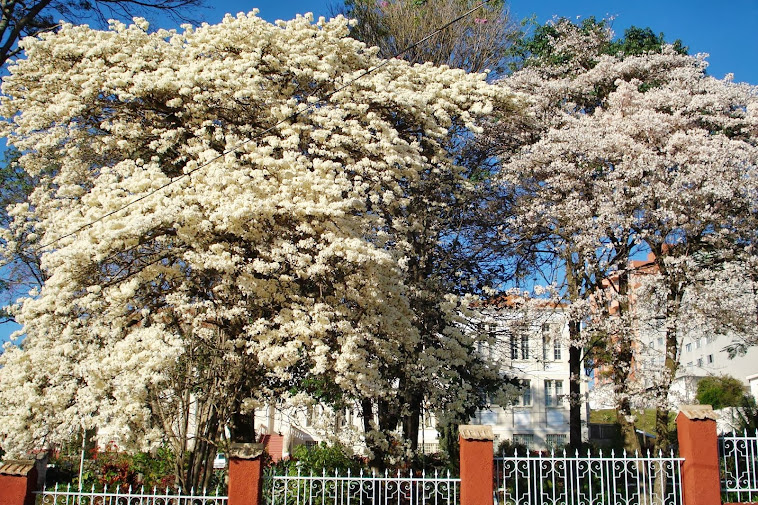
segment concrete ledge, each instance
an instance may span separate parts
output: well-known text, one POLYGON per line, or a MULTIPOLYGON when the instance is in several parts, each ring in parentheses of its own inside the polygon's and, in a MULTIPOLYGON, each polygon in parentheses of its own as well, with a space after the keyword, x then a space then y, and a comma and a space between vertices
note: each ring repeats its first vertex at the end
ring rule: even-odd
POLYGON ((681 405, 679 409, 684 416, 691 420, 704 420, 708 419, 716 421, 720 417, 713 409, 711 405, 681 405))
POLYGON ((264 451, 264 445, 256 443, 234 443, 230 445, 229 456, 230 458, 241 459, 255 459, 261 456, 264 451))
POLYGON ((459 436, 466 440, 494 441, 494 434, 492 426, 486 425, 461 425, 459 428, 459 436))
POLYGON ((35 460, 9 460, 4 462, 0 467, 0 475, 23 476, 27 476, 31 470, 35 467, 35 460))

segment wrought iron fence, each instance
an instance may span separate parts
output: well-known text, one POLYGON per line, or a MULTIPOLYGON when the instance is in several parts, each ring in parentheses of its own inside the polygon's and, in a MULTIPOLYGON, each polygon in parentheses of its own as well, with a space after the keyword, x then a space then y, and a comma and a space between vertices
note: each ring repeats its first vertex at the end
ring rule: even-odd
POLYGON ((423 472, 419 475, 386 472, 382 475, 369 475, 362 472, 353 476, 349 471, 346 475, 328 474, 324 471, 321 475, 303 474, 299 471, 294 475, 284 475, 266 474, 264 482, 264 501, 269 505, 303 505, 308 504, 331 505, 366 505, 370 504, 425 505, 457 505, 459 501, 458 494, 460 479, 451 476, 449 472, 442 474, 435 471, 433 475, 423 472))
POLYGON ((215 489, 215 496, 205 490, 200 494, 191 489, 189 494, 183 494, 181 489, 174 493, 169 490, 148 489, 132 490, 131 487, 125 492, 116 485, 109 491, 107 487, 102 491, 97 491, 93 488, 89 491, 72 490, 70 484, 63 488, 57 486, 52 489, 44 489, 36 493, 36 505, 226 505, 228 501, 227 496, 218 496, 219 488, 215 489))
POLYGON ((734 434, 720 436, 718 446, 721 477, 721 493, 723 502, 751 502, 758 498, 758 432, 754 435, 749 435, 746 431, 743 435, 734 434))
POLYGON ((498 505, 682 505, 681 458, 671 456, 644 456, 623 454, 618 456, 611 452, 609 456, 579 456, 578 451, 573 457, 564 452, 559 454, 528 456, 519 455, 496 457, 495 462, 495 500, 498 505))

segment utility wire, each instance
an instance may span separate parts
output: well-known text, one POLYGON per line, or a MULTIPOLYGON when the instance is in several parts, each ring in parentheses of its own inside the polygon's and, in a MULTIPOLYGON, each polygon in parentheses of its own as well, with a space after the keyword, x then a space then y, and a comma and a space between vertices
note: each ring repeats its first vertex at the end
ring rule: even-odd
MULTIPOLYGON (((317 104, 326 102, 333 96, 347 88, 360 79, 388 65, 391 60, 399 57, 422 44, 449 27, 459 22, 492 0, 484 0, 474 7, 438 28, 421 39, 413 43, 377 65, 365 71, 327 94, 316 102, 308 105, 305 109, 292 114, 253 136, 224 151, 218 155, 191 170, 173 178, 168 182, 137 198, 128 202, 122 206, 78 227, 74 230, 46 243, 40 245, 33 251, 38 252, 80 232, 109 217, 122 211, 135 204, 148 198, 179 181, 188 177, 227 155, 235 152, 246 144, 259 139, 264 135, 286 122, 295 119, 299 115, 313 110, 317 104)), ((10 263, 9 261, 0 265, 0 269, 10 263)))

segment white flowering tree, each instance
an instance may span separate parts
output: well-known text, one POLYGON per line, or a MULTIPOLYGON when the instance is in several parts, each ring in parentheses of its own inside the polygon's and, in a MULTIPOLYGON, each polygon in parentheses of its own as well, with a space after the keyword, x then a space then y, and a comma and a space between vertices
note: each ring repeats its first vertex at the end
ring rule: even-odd
MULTIPOLYGON (((27 337, 4 351, 0 373, 3 446, 14 453, 66 439, 85 429, 106 427, 125 446, 149 447, 167 440, 190 466, 179 470, 183 485, 203 482, 207 459, 227 426, 234 442, 253 438, 249 412, 271 398, 297 400, 350 398, 367 408, 366 443, 376 456, 389 447, 387 418, 407 407, 401 386, 423 380, 438 387, 434 409, 466 409, 478 397, 461 370, 494 372, 472 351, 474 338, 454 327, 461 303, 454 295, 435 302, 449 317, 425 358, 419 362, 420 337, 413 320, 407 277, 415 260, 402 236, 424 227, 411 196, 439 176, 453 187, 460 174, 446 148, 451 130, 475 129, 477 117, 510 100, 508 93, 462 71, 376 58, 375 51, 349 37, 346 19, 313 22, 308 16, 272 25, 252 14, 226 18, 220 25, 150 33, 142 19, 129 26, 115 22, 107 32, 69 24, 56 33, 23 42, 27 57, 12 65, 2 89, 3 132, 22 154, 18 165, 41 181, 27 201, 12 208, 13 223, 3 233, 3 254, 12 258, 22 236, 42 249, 43 288, 20 300, 13 310, 27 337)), ((428 203, 431 210, 444 205, 444 197, 428 203)))
MULTIPOLYGON (((756 170, 758 166, 756 102, 758 97, 755 88, 705 76, 703 58, 686 56, 665 49, 661 54, 652 54, 626 60, 642 70, 642 74, 618 82, 600 119, 604 130, 600 138, 611 138, 627 155, 612 168, 624 174, 623 185, 618 189, 634 199, 634 214, 629 217, 637 241, 646 245, 653 254, 663 299, 662 312, 665 322, 665 369, 658 375, 655 390, 657 446, 666 449, 668 442, 669 389, 678 369, 679 345, 688 323, 701 328, 719 326, 734 318, 750 321, 745 327, 755 321, 755 298, 734 311, 713 311, 711 318, 694 316, 707 316, 712 296, 702 295, 703 291, 717 291, 723 297, 744 299, 753 293, 739 293, 739 289, 722 290, 714 280, 732 262, 753 264, 756 170)), ((723 308, 736 308, 725 303, 723 308)))
POLYGON ((187 9, 200 5, 199 0, 96 0, 90 1, 62 0, 34 0, 30 1, 6 0, 3 4, 0 13, 0 67, 4 66, 8 60, 20 54, 21 48, 18 43, 24 36, 33 36, 41 32, 57 29, 60 20, 71 22, 82 22, 86 20, 104 24, 108 18, 130 18, 135 15, 160 12, 177 19, 185 19, 187 9))
MULTIPOLYGON (((78 23, 88 22, 97 27, 106 27, 108 18, 131 20, 134 15, 148 16, 158 14, 177 20, 187 20, 189 12, 201 4, 200 0, 150 0, 146 1, 124 0, 97 0, 84 2, 75 0, 35 0, 31 1, 5 0, 0 11, 0 75, 6 75, 6 62, 24 53, 19 43, 23 37, 35 35, 40 32, 58 30, 61 20, 78 23)), ((33 247, 24 248, 18 247, 15 260, 0 268, 0 305, 6 305, 32 286, 39 287, 44 281, 44 274, 39 267, 39 257, 33 247)), ((22 170, 16 163, 17 153, 14 148, 5 148, 4 158, 0 163, 0 226, 7 227, 10 217, 7 211, 7 206, 26 199, 38 180, 22 170)), ((4 307, 0 309, 0 323, 11 322, 13 318, 4 307)))
MULTIPOLYGON (((669 386, 676 372, 678 323, 684 314, 678 309, 686 286, 706 277, 702 271, 753 253, 756 170, 756 88, 706 76, 704 58, 689 56, 676 47, 663 45, 655 36, 646 37, 655 44, 645 45, 644 31, 632 31, 633 39, 643 44, 613 44, 606 26, 590 21, 577 25, 561 19, 546 30, 547 43, 534 62, 505 81, 509 87, 530 93, 534 98, 534 113, 538 126, 537 139, 511 157, 503 179, 520 191, 511 225, 525 237, 542 232, 540 245, 563 262, 566 297, 581 309, 580 318, 593 313, 586 335, 608 336, 620 421, 633 444, 628 388, 635 328, 630 311, 629 261, 636 249, 649 250, 655 255, 655 264, 666 287, 667 356, 665 370, 656 376, 657 404, 659 408, 658 439, 663 448, 668 441, 666 424, 669 386), (706 253, 711 262, 701 261, 706 253)), ((748 307, 732 315, 754 321, 756 313, 748 307)), ((705 283, 700 289, 718 289, 705 283)))
MULTIPOLYGON (((466 332, 477 333, 477 328, 457 316, 460 308, 450 304, 444 295, 448 292, 482 294, 481 288, 509 273, 504 264, 496 229, 500 220, 497 187, 491 183, 492 153, 481 149, 467 129, 453 131, 445 148, 460 166, 456 173, 436 171, 415 188, 410 188, 408 209, 415 223, 393 225, 396 242, 411 259, 405 272, 410 294, 409 298, 420 340, 415 352, 419 364, 414 377, 402 377, 408 408, 393 414, 402 416, 403 435, 413 452, 417 449, 419 422, 425 405, 438 405, 443 397, 445 404, 457 407, 437 410, 438 427, 457 441, 456 425, 467 422, 474 413, 473 406, 481 406, 504 385, 501 379, 491 373, 482 374, 480 369, 466 364, 441 373, 452 378, 462 375, 470 377, 465 382, 476 386, 467 390, 447 387, 441 388, 428 380, 456 362, 447 360, 445 351, 438 355, 439 335, 466 327, 466 332), (465 398, 478 398, 474 403, 465 398)), ((379 55, 388 58, 396 55, 413 63, 445 64, 474 73, 490 69, 489 78, 503 70, 508 57, 508 50, 520 32, 512 22, 503 2, 494 1, 482 6, 468 0, 421 1, 405 0, 382 2, 350 0, 344 4, 345 15, 357 19, 350 35, 379 48, 379 55), (437 32, 433 31, 457 19, 455 23, 437 32)), ((509 103, 503 111, 493 110, 492 114, 512 118, 509 103)), ((447 452, 454 458, 456 450, 451 445, 447 452)))

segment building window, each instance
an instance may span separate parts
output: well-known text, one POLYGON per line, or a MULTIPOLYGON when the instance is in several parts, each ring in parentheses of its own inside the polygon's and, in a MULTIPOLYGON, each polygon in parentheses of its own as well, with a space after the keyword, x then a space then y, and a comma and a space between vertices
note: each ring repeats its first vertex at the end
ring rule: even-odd
POLYGON ((713 355, 711 354, 710 353, 707 357, 707 362, 708 364, 712 364, 714 361, 713 355))
POLYGON ((515 335, 511 335, 510 338, 510 353, 511 359, 518 359, 518 343, 517 338, 515 335))
POLYGON ((561 345, 559 339, 560 329, 560 325, 555 323, 543 323, 541 328, 543 337, 542 341, 543 345, 543 360, 547 361, 552 359, 557 361, 561 360, 561 345))
POLYGON ((691 352, 692 350, 692 345, 691 343, 687 343, 685 346, 686 353, 687 352, 691 352))
POLYGON ((549 380, 544 381, 545 395, 545 403, 547 406, 551 406, 553 401, 553 381, 549 380))
POLYGON ((531 380, 521 380, 521 394, 518 401, 518 406, 532 406, 532 399, 531 380))
POLYGON ((525 360, 530 358, 529 357, 529 339, 528 335, 525 335, 521 337, 521 359, 525 360))
POLYGON ((567 438, 565 434, 546 434, 546 446, 548 450, 556 450, 565 447, 567 442, 567 438))
POLYGON ((697 365, 698 367, 702 367, 703 363, 703 359, 702 358, 698 358, 697 361, 697 365))
POLYGON ((440 452, 439 449, 439 443, 437 442, 424 442, 423 445, 423 453, 426 454, 435 454, 440 452))
POLYGON ((697 338, 696 341, 696 348, 701 348, 702 344, 702 340, 701 338, 697 338))
POLYGON ((514 434, 512 439, 515 444, 519 444, 525 446, 529 450, 531 449, 534 443, 534 434, 514 434))
POLYGON ((491 361, 493 358, 493 348, 497 340, 497 336, 494 325, 486 324, 484 329, 485 329, 486 338, 477 342, 477 349, 480 355, 488 357, 491 361))
POLYGON ((563 380, 545 380, 544 384, 545 388, 545 406, 559 406, 561 402, 561 398, 563 394, 563 380))

